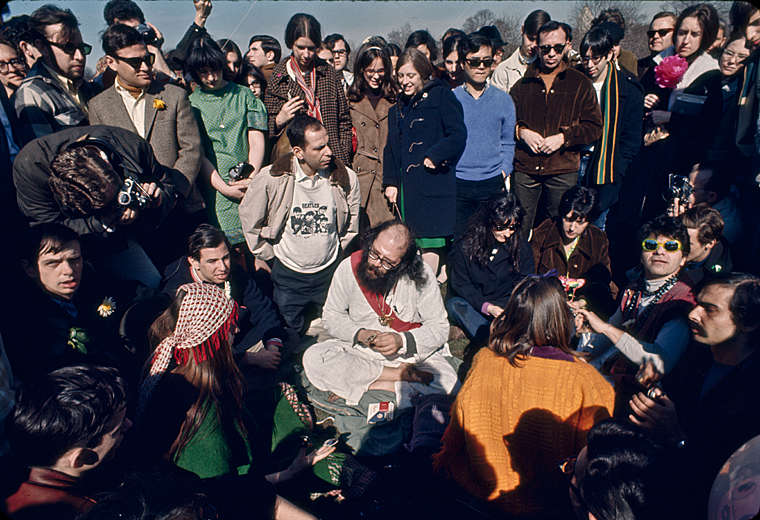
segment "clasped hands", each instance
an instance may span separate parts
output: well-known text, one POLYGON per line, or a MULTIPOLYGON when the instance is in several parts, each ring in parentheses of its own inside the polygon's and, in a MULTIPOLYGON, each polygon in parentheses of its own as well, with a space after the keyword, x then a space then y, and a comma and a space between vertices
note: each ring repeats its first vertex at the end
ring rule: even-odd
POLYGON ((533 153, 552 154, 561 148, 565 143, 565 139, 564 134, 560 133, 545 137, 535 131, 525 128, 519 128, 519 137, 528 147, 533 153))
POLYGON ((387 358, 391 358, 396 355, 403 345, 403 341, 400 334, 393 332, 382 332, 377 330, 367 329, 361 329, 356 336, 356 341, 361 344, 366 346, 387 358))

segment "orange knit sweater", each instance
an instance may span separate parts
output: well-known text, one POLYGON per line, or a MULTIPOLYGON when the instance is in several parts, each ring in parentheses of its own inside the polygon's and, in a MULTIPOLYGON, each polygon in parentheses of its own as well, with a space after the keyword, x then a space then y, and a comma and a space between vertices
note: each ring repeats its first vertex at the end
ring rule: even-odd
POLYGON ((476 356, 471 370, 452 408, 451 421, 444 435, 442 451, 435 456, 434 466, 455 480, 471 494, 494 503, 509 513, 537 513, 554 510, 566 503, 568 484, 557 465, 566 458, 575 455, 585 445, 586 433, 595 423, 611 416, 614 403, 614 390, 593 367, 579 360, 571 361, 532 357, 522 362, 520 367, 513 367, 506 358, 484 347, 476 356))

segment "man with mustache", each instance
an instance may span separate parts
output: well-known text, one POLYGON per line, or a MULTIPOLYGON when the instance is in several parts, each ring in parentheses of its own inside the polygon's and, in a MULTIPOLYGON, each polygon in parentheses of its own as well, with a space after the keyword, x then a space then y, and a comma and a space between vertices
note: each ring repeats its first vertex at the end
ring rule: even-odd
POLYGON ((313 345, 303 355, 304 372, 313 386, 345 400, 347 405, 355 406, 367 390, 383 390, 394 392, 398 409, 411 406, 411 393, 448 394, 458 388, 457 375, 443 356, 450 355, 446 342, 449 330, 446 313, 433 270, 423 262, 408 228, 401 222, 389 221, 371 230, 365 238, 363 248, 344 260, 335 271, 323 312, 323 322, 332 339, 313 345))
MULTIPOLYGON (((632 422, 659 435, 660 439, 680 446, 679 461, 687 496, 698 499, 684 502, 693 505, 695 516, 704 516, 711 484, 721 466, 736 449, 760 432, 760 416, 757 412, 755 395, 760 374, 760 355, 757 347, 760 329, 760 278, 733 272, 725 277, 708 280, 697 295, 695 308, 687 315, 693 341, 673 371, 662 380, 662 388, 634 395, 629 403, 632 422)), ((681 515, 689 517, 688 511, 682 511, 681 515)))

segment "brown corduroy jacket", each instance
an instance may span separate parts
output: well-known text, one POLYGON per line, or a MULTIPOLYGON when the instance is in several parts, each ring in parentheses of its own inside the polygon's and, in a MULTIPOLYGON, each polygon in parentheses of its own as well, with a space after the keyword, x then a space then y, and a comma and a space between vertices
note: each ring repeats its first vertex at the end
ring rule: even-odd
POLYGON ((534 154, 523 141, 518 140, 515 152, 514 170, 521 173, 539 175, 559 174, 577 172, 580 164, 580 148, 592 144, 600 138, 602 129, 602 115, 593 85, 587 77, 580 72, 571 68, 563 61, 548 93, 535 63, 529 66, 523 78, 512 87, 510 94, 515 104, 517 127, 530 129, 546 137, 560 133, 564 134, 565 142, 559 150, 551 154, 534 154))

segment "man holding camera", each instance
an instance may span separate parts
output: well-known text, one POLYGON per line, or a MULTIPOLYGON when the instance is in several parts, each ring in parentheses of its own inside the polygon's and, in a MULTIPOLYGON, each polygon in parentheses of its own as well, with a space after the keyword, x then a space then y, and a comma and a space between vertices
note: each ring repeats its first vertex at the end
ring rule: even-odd
POLYGON ((112 86, 91 100, 88 106, 91 123, 119 127, 137 134, 149 143, 158 162, 181 173, 187 181, 186 190, 182 192, 182 212, 176 212, 176 222, 166 224, 177 232, 170 233, 178 241, 169 248, 167 261, 171 261, 184 249, 183 238, 191 233, 196 226, 204 220, 204 202, 196 183, 201 161, 201 140, 199 130, 184 89, 154 79, 153 67, 154 58, 137 30, 127 25, 117 24, 108 28, 103 35, 102 41, 108 67, 117 75, 112 86))
POLYGON ((62 223, 80 234, 86 246, 92 247, 88 255, 98 267, 119 279, 138 281, 149 287, 158 287, 160 274, 140 244, 148 237, 156 233, 156 228, 172 210, 179 193, 188 192, 187 179, 175 170, 163 167, 155 158, 148 143, 134 133, 120 128, 101 126, 73 127, 35 140, 22 149, 14 163, 13 174, 19 208, 30 226, 52 221, 62 223))

